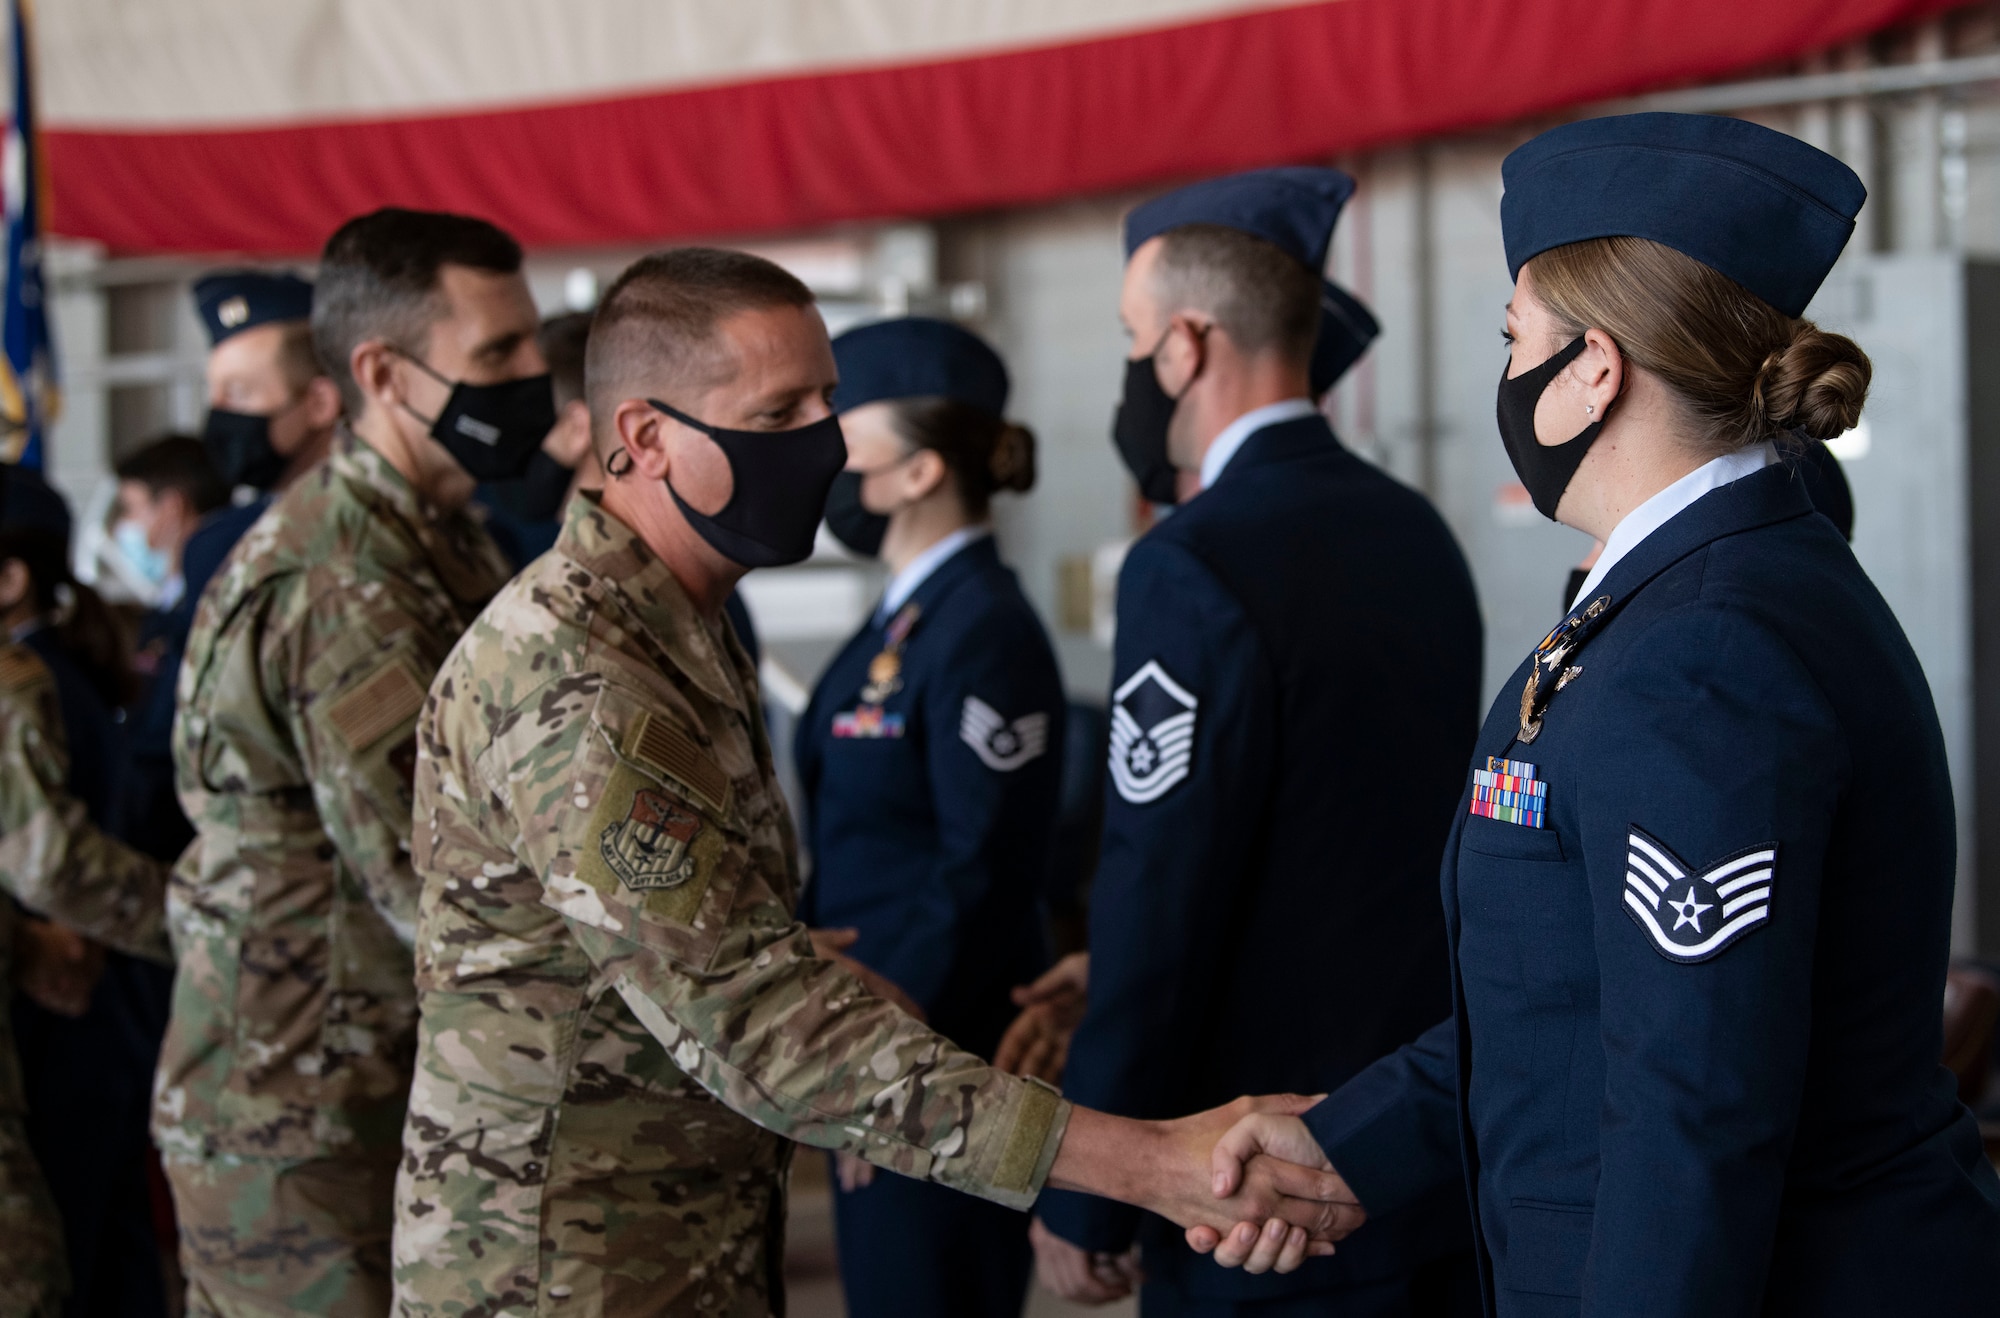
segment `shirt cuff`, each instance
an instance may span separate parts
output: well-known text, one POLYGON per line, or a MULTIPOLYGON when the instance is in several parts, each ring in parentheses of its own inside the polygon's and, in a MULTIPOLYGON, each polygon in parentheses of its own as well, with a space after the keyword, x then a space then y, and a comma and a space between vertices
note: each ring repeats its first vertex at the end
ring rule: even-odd
POLYGON ((1033 1078, 1008 1077, 1007 1100, 989 1115, 975 1111, 966 1147, 971 1157, 941 1157, 933 1163, 930 1177, 942 1184, 1021 1211, 1031 1208, 1047 1180, 1068 1125, 1072 1107, 1053 1087, 1033 1078))

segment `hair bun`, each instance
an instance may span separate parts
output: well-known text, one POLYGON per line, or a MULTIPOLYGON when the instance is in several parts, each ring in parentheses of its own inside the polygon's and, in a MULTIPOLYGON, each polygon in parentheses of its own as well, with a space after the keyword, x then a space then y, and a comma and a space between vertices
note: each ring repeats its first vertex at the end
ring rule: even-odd
POLYGON ((995 490, 1026 492, 1034 486, 1036 476, 1035 440, 1031 430, 1011 422, 1003 425, 994 443, 990 464, 995 490))
POLYGON ((1824 331, 1808 320, 1796 321, 1790 344, 1766 356, 1753 384, 1752 407, 1772 430, 1796 431, 1816 440, 1831 439, 1852 428, 1860 419, 1873 370, 1869 359, 1857 344, 1845 336, 1824 331))

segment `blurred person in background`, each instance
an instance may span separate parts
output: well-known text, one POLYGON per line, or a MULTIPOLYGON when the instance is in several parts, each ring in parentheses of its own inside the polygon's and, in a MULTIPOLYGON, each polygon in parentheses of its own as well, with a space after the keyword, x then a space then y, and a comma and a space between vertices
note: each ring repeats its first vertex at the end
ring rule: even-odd
MULTIPOLYGON (((849 455, 828 499, 827 525, 851 552, 883 561, 893 575, 876 611, 825 670, 796 734, 796 756, 804 797, 804 834, 814 867, 798 915, 808 926, 841 933, 846 953, 907 991, 937 1030, 988 1059, 1013 1015, 1010 987, 1036 976, 1047 962, 1040 895, 1057 808, 1065 697, 1047 633, 997 552, 989 517, 994 494, 1029 490, 1036 478, 1033 435, 1004 419, 1009 377, 997 353, 970 331, 942 321, 908 317, 859 327, 832 341, 840 382, 834 397, 849 455)), ((838 1154, 835 1208, 842 1283, 851 1313, 1009 1318, 1021 1311, 1032 1259, 1021 1214, 933 1183, 875 1174, 860 1158, 838 1154)))
POLYGON ((30 469, 0 467, 0 830, 0 955, 20 993, 0 1016, 0 1311, 55 1314, 52 1298, 66 1270, 72 1287, 66 1314, 152 1318, 165 1312, 159 1242, 154 1238, 147 1171, 151 1153, 145 1123, 167 952, 164 934, 164 866, 116 840, 110 832, 123 760, 113 714, 131 688, 123 629, 101 598, 70 574, 70 514, 61 497, 30 469))
MULTIPOLYGON (((1376 336, 1374 317, 1322 274, 1337 219, 1355 184, 1335 169, 1285 167, 1204 181, 1145 203, 1127 217, 1120 317, 1133 341, 1113 439, 1145 497, 1179 505, 1133 544, 1119 575, 1104 843, 1090 897, 1089 952, 1052 976, 1087 974, 1087 1003, 1066 1058, 1065 1097, 1141 1119, 1202 1107, 1235 1092, 1324 1092, 1419 1034, 1450 1002, 1437 874, 1464 759, 1476 732, 1483 636, 1471 579, 1455 540, 1431 503, 1344 447, 1314 404, 1376 336), (1323 1028, 1305 1032, 1267 1006, 1324 997, 1342 1004, 1323 1028)), ((1427 1315, 1477 1311, 1464 1196, 1443 1190, 1285 1277, 1218 1273, 1165 1222, 1121 1204, 1061 1192, 1043 1196, 1031 1234, 1044 1284, 1073 1300, 1112 1301, 1138 1285, 1147 1318, 1427 1315)))
POLYGON ((165 861, 174 861, 194 834, 175 795, 170 743, 178 662, 192 606, 182 607, 186 591, 182 566, 185 547, 205 519, 227 505, 230 491, 213 466, 203 442, 190 436, 168 435, 146 445, 116 464, 118 522, 114 538, 130 561, 149 561, 168 588, 140 620, 134 664, 140 687, 129 721, 130 766, 119 811, 121 830, 143 851, 165 861))

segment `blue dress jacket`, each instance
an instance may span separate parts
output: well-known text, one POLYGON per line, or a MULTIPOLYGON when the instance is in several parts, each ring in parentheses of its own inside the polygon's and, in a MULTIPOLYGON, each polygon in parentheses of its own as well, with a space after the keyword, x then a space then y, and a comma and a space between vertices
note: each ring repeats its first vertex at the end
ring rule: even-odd
POLYGON ((1330 1097, 1306 1121, 1371 1212, 1388 1210, 1448 1178, 1469 1184, 1489 1312, 1505 1315, 1922 1315, 1955 1318, 2000 1314, 2000 1183, 1938 1057, 1955 862, 1953 805, 1942 739, 1924 675, 1892 612, 1787 466, 1774 466, 1705 495, 1640 543, 1570 615, 1578 630, 1536 677, 1559 684, 1532 742, 1518 737, 1530 658, 1499 697, 1478 742, 1475 773, 1496 756, 1523 797, 1542 783, 1540 828, 1477 814, 1470 774, 1442 870, 1455 1006, 1453 1017, 1330 1097))
POLYGON ((812 927, 854 927, 861 936, 848 953, 899 985, 926 1010, 932 1025, 970 1051, 989 1057, 1015 1012, 1008 990, 1033 979, 1048 963, 1041 894, 1057 807, 1065 699, 1047 634, 988 536, 969 543, 936 568, 893 617, 872 620, 840 651, 819 682, 795 739, 812 867, 800 915, 812 927), (893 690, 870 690, 871 668, 894 667, 893 690))
MULTIPOLYGON (((1328 1092, 1419 1034, 1449 1008, 1444 931, 1435 878, 1479 715, 1482 633, 1473 585, 1455 540, 1428 501, 1343 447, 1320 416, 1275 423, 1251 435, 1212 485, 1142 537, 1127 555, 1119 583, 1110 762, 1102 853, 1091 896, 1089 1009, 1070 1052, 1064 1094, 1088 1106, 1145 1119, 1183 1115, 1247 1094, 1328 1092)), ((1462 1196, 1446 1191, 1288 1277, 1227 1272, 1191 1253, 1171 1224, 1110 1201, 1051 1191, 1037 1207, 1050 1229, 1087 1249, 1117 1251, 1140 1239, 1148 1275, 1192 1295, 1252 1300, 1387 1279, 1470 1246, 1462 1196)))

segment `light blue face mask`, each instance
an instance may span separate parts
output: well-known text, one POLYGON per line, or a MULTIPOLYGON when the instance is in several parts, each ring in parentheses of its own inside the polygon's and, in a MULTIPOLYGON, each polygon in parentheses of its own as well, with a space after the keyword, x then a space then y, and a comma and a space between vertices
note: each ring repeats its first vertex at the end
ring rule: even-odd
POLYGON ((113 532, 114 542, 127 563, 137 571, 147 584, 157 590, 165 584, 172 571, 171 559, 164 551, 153 548, 148 542, 146 530, 135 521, 126 520, 116 523, 113 532))

